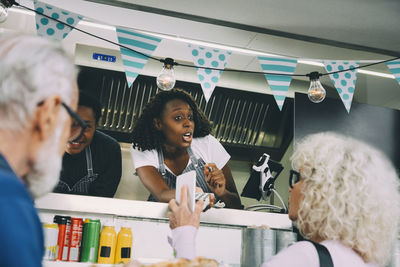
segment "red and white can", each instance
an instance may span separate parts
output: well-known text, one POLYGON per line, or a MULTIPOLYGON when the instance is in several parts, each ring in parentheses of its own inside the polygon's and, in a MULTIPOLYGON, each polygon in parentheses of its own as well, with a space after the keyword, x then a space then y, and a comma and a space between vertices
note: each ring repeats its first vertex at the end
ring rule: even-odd
POLYGON ((69 244, 69 248, 68 261, 74 262, 78 262, 79 260, 79 254, 81 245, 83 229, 83 219, 81 218, 71 218, 71 236, 69 244))

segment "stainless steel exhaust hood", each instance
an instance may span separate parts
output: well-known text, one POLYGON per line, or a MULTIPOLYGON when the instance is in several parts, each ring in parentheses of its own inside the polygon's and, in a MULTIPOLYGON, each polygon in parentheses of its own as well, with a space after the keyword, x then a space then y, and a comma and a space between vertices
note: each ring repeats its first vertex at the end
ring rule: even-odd
MULTIPOLYGON (((293 99, 287 99, 281 112, 278 108, 272 95, 270 95, 217 87, 208 103, 205 100, 199 84, 178 81, 175 87, 184 89, 192 95, 213 124, 213 135, 223 144, 234 159, 256 160, 263 153, 269 153, 272 159, 280 161, 293 137, 293 99)), ((87 91, 98 98, 102 105, 102 114, 97 128, 106 132, 121 142, 130 142, 130 134, 136 119, 140 114, 144 106, 158 91, 154 77, 144 76, 139 76, 131 87, 127 87, 126 79, 124 72, 82 66, 78 82, 81 90, 87 91)))

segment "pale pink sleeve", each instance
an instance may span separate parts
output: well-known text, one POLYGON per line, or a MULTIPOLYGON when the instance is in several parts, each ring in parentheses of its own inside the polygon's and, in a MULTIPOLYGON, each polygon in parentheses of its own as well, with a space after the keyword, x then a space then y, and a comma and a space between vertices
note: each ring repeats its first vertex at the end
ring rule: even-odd
POLYGON ((179 258, 183 258, 191 260, 195 258, 196 256, 196 250, 195 241, 197 232, 197 228, 193 226, 181 226, 172 230, 172 240, 173 244, 172 245, 173 247, 176 252, 176 257, 179 258))

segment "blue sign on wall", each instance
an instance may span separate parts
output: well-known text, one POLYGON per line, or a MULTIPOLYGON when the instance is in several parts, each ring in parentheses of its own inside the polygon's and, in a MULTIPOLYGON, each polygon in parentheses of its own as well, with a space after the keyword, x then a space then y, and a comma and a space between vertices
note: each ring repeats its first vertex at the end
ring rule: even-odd
POLYGON ((92 59, 97 60, 111 62, 115 63, 116 61, 116 56, 109 55, 97 53, 93 53, 92 59))

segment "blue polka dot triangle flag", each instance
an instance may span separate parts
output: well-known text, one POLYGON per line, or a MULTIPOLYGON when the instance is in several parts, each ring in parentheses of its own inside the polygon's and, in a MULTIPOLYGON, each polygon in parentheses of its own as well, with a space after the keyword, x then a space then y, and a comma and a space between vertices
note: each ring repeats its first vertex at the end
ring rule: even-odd
POLYGON ((265 74, 265 77, 273 94, 277 104, 281 111, 286 98, 292 77, 291 75, 293 74, 296 68, 297 64, 297 60, 295 59, 259 56, 258 59, 261 66, 263 72, 269 72, 289 75, 290 76, 281 75, 265 74))
MULTIPOLYGON (((357 78, 357 69, 352 69, 352 70, 332 74, 328 74, 332 81, 332 82, 337 90, 348 113, 350 112, 353 96, 355 90, 355 86, 357 78)), ((339 61, 323 61, 323 63, 327 72, 333 72, 340 71, 346 69, 357 68, 359 65, 359 63, 354 61, 339 61)))
POLYGON ((194 65, 197 67, 197 73, 203 92, 206 101, 208 102, 218 82, 223 71, 221 70, 215 70, 211 69, 199 68, 200 67, 212 68, 223 69, 226 67, 229 58, 232 53, 229 51, 199 46, 191 44, 187 44, 191 50, 194 65))
POLYGON ((47 15, 48 17, 43 16, 36 13, 35 17, 36 21, 37 34, 46 38, 59 41, 64 39, 69 33, 72 29, 70 26, 74 27, 83 17, 79 15, 69 11, 64 10, 54 6, 35 0, 34 3, 34 7, 37 12, 41 14, 47 15), (47 18, 49 17, 54 19, 47 18))
POLYGON ((148 59, 156 49, 158 45, 162 40, 162 39, 134 31, 116 27, 116 31, 118 39, 120 45, 120 50, 127 80, 129 88, 140 73, 143 68, 147 63, 148 59), (139 54, 131 50, 133 50, 140 52, 139 54), (124 47, 132 49, 130 50, 124 47))
POLYGON ((400 84, 400 59, 398 60, 390 61, 386 63, 386 64, 392 73, 399 84, 400 84))

